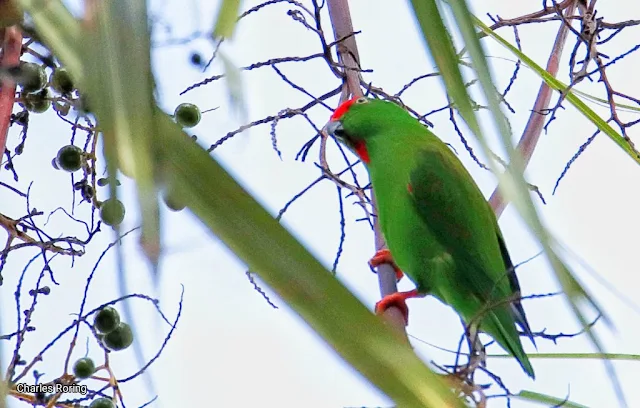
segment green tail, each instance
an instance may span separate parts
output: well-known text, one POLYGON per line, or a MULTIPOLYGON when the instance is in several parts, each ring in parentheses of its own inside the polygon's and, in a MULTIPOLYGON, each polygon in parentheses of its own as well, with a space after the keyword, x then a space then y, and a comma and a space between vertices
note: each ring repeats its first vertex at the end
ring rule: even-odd
POLYGON ((521 342, 519 334, 514 324, 514 319, 509 309, 502 306, 491 311, 483 320, 480 329, 489 334, 495 339, 498 344, 515 357, 525 372, 533 379, 535 379, 535 374, 527 355, 524 350, 521 342))

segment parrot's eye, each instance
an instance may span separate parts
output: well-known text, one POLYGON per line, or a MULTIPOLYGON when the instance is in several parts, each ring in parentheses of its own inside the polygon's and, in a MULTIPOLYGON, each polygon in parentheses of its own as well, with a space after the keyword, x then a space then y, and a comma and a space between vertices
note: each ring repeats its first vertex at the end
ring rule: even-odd
POLYGON ((338 138, 345 139, 347 138, 347 135, 344 129, 340 127, 338 128, 337 128, 333 131, 333 135, 338 138))
POLYGON ((366 103, 368 102, 367 98, 363 97, 359 98, 356 101, 357 104, 361 104, 366 103))

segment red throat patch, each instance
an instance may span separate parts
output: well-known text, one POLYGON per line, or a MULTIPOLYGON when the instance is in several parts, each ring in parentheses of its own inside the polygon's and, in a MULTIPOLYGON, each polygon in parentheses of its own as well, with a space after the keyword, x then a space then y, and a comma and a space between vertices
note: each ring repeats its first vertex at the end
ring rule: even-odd
POLYGON ((360 97, 352 97, 354 98, 348 100, 344 102, 335 110, 331 116, 330 120, 339 120, 349 109, 356 101, 360 97))
POLYGON ((358 156, 365 164, 369 164, 370 163, 370 159, 368 151, 364 141, 359 141, 355 143, 354 148, 358 156))
MULTIPOLYGON (((341 119, 341 118, 360 97, 356 96, 344 102, 335 110, 331 116, 330 121, 336 121, 341 119)), ((354 144, 354 148, 356 153, 360 159, 362 161, 366 164, 370 164, 370 159, 368 151, 364 141, 359 141, 354 144)))

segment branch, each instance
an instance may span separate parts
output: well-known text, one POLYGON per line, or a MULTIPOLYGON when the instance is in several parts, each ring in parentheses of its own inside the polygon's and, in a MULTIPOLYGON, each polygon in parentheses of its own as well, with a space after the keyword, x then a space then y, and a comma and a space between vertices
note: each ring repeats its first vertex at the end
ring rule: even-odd
MULTIPOLYGON (((552 93, 552 89, 543 81, 541 85, 527 124, 524 130, 517 147, 517 153, 522 155, 524 169, 528 164, 533 154, 543 128, 552 93)), ((557 75, 560 61, 569 30, 568 24, 562 24, 559 29, 546 68, 547 72, 554 77, 557 75)), ((508 203, 500 192, 497 186, 488 201, 499 219, 506 206, 508 203)), ((576 1, 565 9, 565 17, 568 18, 572 16, 576 7, 576 1)))
MULTIPOLYGON (((355 37, 351 35, 353 30, 349 7, 348 0, 328 0, 327 3, 335 39, 344 39, 337 44, 338 59, 343 66, 343 87, 340 102, 347 100, 350 95, 359 96, 363 94, 360 87, 359 58, 355 37)), ((391 265, 383 264, 377 268, 381 297, 397 292, 396 275, 391 265)), ((395 307, 390 307, 384 313, 384 318, 406 338, 405 321, 401 311, 395 307)), ((376 250, 385 248, 386 244, 376 215, 374 219, 374 238, 376 250)), ((373 213, 377 213, 373 197, 373 213)))
MULTIPOLYGON (((0 158, 5 150, 8 131, 11 123, 10 119, 14 104, 16 84, 12 79, 4 78, 1 83, 0 88, 0 158)), ((17 66, 20 60, 22 45, 22 34, 20 30, 17 26, 7 27, 4 31, 4 39, 2 49, 2 57, 0 66, 7 67, 17 66)))
MULTIPOLYGON (((4 229, 8 234, 5 248, 0 253, 0 258, 5 256, 11 250, 26 246, 35 246, 41 249, 64 255, 82 256, 85 252, 81 250, 77 250, 70 246, 70 248, 63 248, 55 245, 55 242, 66 242, 69 240, 61 239, 53 239, 47 242, 34 239, 25 232, 18 229, 18 227, 24 219, 35 215, 39 215, 42 213, 33 213, 28 216, 15 220, 0 213, 0 227, 4 229), (23 242, 24 243, 11 246, 11 244, 15 238, 23 242)), ((73 240, 73 242, 82 243, 78 240, 73 240)))
POLYGON ((344 66, 343 73, 343 92, 339 101, 342 102, 348 99, 349 95, 358 96, 363 95, 360 85, 360 78, 358 72, 360 66, 359 61, 359 56, 356 43, 355 38, 352 34, 354 32, 351 19, 348 0, 329 0, 327 3, 335 39, 343 39, 337 45, 338 60, 344 66))

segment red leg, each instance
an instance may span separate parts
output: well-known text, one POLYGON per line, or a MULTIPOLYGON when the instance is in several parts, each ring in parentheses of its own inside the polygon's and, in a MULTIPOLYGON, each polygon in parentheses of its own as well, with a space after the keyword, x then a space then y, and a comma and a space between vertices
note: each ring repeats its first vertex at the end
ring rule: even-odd
POLYGON ((406 300, 410 298, 421 297, 426 295, 419 293, 417 289, 413 290, 404 292, 397 292, 386 296, 378 302, 376 303, 375 310, 376 314, 381 315, 387 309, 392 306, 397 307, 402 313, 405 319, 406 324, 408 324, 408 308, 406 304, 406 300))
POLYGON ((372 268, 374 268, 382 264, 390 264, 393 268, 396 274, 397 281, 403 278, 403 273, 393 260, 391 253, 388 249, 382 249, 377 251, 375 255, 370 259, 369 264, 372 268))

